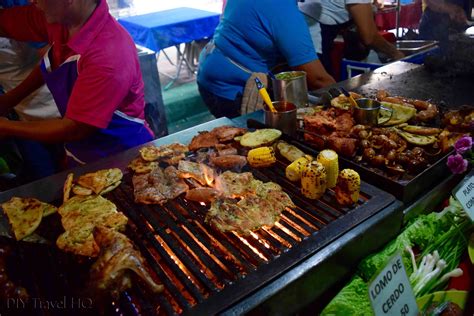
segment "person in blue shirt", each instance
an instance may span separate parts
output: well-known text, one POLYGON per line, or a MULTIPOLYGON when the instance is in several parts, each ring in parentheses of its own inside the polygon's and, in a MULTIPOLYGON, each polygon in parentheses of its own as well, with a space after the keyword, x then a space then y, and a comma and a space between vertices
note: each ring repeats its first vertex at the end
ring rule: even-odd
POLYGON ((470 16, 468 0, 426 0, 422 3, 424 4, 424 9, 419 28, 419 39, 434 40, 440 41, 440 44, 443 45, 447 43, 450 34, 463 32, 468 26, 467 13, 470 16))
POLYGON ((298 10, 297 1, 293 0, 228 0, 221 20, 216 29, 213 40, 204 48, 200 55, 197 81, 200 94, 212 114, 217 117, 226 116, 232 118, 241 114, 242 100, 248 89, 244 93, 244 88, 249 80, 248 86, 256 89, 255 84, 251 82, 256 74, 265 74, 284 62, 293 70, 306 71, 307 77, 308 89, 313 90, 335 83, 334 79, 327 73, 319 60, 315 51, 309 31, 303 16, 298 10))

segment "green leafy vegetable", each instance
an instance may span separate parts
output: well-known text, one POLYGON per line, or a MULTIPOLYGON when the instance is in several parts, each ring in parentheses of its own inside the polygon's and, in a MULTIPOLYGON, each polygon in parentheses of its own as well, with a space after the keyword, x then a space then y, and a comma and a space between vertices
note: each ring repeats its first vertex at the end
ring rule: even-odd
POLYGON ((368 295, 368 287, 365 281, 358 276, 355 276, 338 294, 326 307, 322 312, 321 316, 339 315, 343 316, 350 315, 359 316, 373 315, 373 314, 368 295))

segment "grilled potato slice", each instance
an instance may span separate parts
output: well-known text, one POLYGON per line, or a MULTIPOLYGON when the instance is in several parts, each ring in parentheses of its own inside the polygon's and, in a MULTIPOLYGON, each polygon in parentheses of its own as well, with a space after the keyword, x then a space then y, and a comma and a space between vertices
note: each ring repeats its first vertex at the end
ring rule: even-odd
POLYGON ((240 140, 240 144, 245 147, 256 148, 254 147, 259 147, 272 144, 274 142, 282 135, 282 131, 275 129, 259 129, 253 132, 248 132, 244 134, 240 140))
POLYGON ((281 155, 287 159, 288 161, 293 162, 298 159, 304 156, 306 154, 305 153, 295 146, 283 141, 279 141, 276 146, 280 154, 281 155))

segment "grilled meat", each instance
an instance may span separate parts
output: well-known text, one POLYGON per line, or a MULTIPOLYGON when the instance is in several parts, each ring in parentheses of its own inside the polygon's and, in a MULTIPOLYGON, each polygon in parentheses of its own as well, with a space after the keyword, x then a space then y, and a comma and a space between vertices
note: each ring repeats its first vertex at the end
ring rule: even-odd
POLYGON ((143 174, 135 174, 132 179, 134 190, 135 201, 139 203, 150 204, 163 204, 167 202, 167 200, 175 198, 189 189, 188 185, 179 177, 176 168, 171 165, 164 170, 158 167, 153 170, 149 173, 143 174))
POLYGON ((116 300, 121 292, 131 287, 131 272, 135 273, 147 286, 153 293, 157 293, 162 292, 164 287, 155 282, 145 267, 145 261, 139 252, 135 250, 131 241, 123 234, 102 226, 94 227, 93 236, 100 248, 100 253, 98 258, 91 268, 91 282, 93 286, 101 292, 109 292, 116 300))
POLYGON ((212 157, 210 159, 211 164, 217 167, 224 169, 230 169, 234 168, 239 170, 244 167, 247 163, 247 159, 245 156, 237 155, 228 155, 224 156, 212 157))
POLYGON ((304 122, 305 129, 308 131, 321 136, 319 137, 306 133, 304 136, 306 140, 314 144, 320 150, 327 148, 333 149, 338 153, 344 156, 351 157, 356 154, 358 142, 357 138, 354 138, 351 132, 355 124, 355 122, 350 112, 338 109, 333 108, 319 112, 312 116, 305 117, 304 122))
POLYGON ((238 153, 237 149, 234 147, 230 145, 226 144, 217 144, 215 147, 217 151, 219 156, 233 155, 237 155, 238 153))
POLYGON ((248 131, 246 130, 248 129, 231 126, 222 126, 215 128, 210 132, 218 138, 219 142, 225 142, 233 140, 236 136, 242 135, 248 131))
POLYGON ((192 178, 198 181, 202 185, 206 185, 212 183, 214 179, 214 170, 208 166, 202 163, 198 163, 189 161, 181 160, 178 165, 178 176, 181 178, 192 178))
POLYGON ((188 146, 178 143, 171 143, 173 144, 163 145, 158 147, 151 145, 143 147, 139 150, 142 160, 153 162, 151 161, 161 160, 167 163, 172 165, 176 165, 180 160, 185 158, 185 153, 189 150, 188 146))
POLYGON ((188 200, 207 203, 214 201, 216 198, 222 195, 222 192, 219 191, 213 188, 205 187, 200 187, 189 190, 184 197, 188 200))
POLYGON ((284 192, 276 189, 271 184, 266 188, 261 190, 260 195, 254 194, 247 195, 239 201, 229 198, 218 198, 212 202, 211 207, 206 217, 206 222, 210 223, 223 232, 234 231, 241 233, 246 234, 263 226, 271 227, 278 221, 281 214, 287 207, 295 207, 289 196, 284 192))
POLYGON ((263 226, 273 226, 286 207, 295 207, 290 198, 277 183, 269 182, 263 183, 262 181, 254 179, 250 172, 242 173, 234 173, 227 170, 216 179, 216 188, 222 190, 223 194, 212 201, 210 210, 206 216, 206 221, 212 224, 222 231, 237 231, 245 234, 250 232, 263 226), (242 199, 238 200, 231 197, 237 197, 242 199))
POLYGON ((193 138, 189 146, 190 151, 195 151, 201 148, 208 148, 216 146, 219 142, 218 137, 213 133, 206 131, 202 132, 199 132, 199 134, 193 138))

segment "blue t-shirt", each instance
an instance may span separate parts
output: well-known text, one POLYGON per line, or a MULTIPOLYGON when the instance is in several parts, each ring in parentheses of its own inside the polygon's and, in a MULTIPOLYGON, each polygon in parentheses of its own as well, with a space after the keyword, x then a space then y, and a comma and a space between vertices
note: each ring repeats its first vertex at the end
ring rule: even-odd
POLYGON ((30 0, 0 0, 0 7, 7 8, 8 8, 16 6, 22 6, 30 4, 29 1, 30 0))
POLYGON ((266 73, 280 63, 285 62, 291 67, 301 65, 312 61, 318 58, 316 54, 308 28, 303 16, 299 11, 296 0, 228 0, 223 15, 214 35, 215 49, 211 52, 205 48, 201 53, 197 80, 205 89, 214 94, 227 99, 233 100, 239 92, 241 93, 250 74, 232 63, 229 58, 252 72, 261 72, 266 73))

